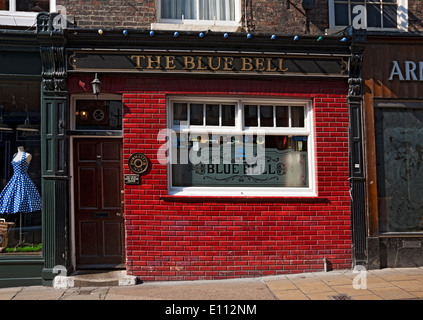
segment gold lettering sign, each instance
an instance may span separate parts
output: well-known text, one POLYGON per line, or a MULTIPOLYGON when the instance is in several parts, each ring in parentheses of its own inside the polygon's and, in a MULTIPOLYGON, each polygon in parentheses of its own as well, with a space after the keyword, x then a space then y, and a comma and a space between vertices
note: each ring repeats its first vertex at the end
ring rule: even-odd
MULTIPOLYGON (((234 66, 235 57, 203 56, 164 56, 162 61, 162 56, 142 55, 132 55, 131 58, 135 63, 133 68, 141 70, 150 70, 154 69, 161 70, 175 70, 179 59, 180 67, 184 70, 207 71, 237 71, 235 64, 234 66)), ((256 57, 258 58, 244 57, 236 57, 237 61, 241 61, 241 67, 238 71, 269 72, 284 72, 288 71, 288 68, 284 66, 282 58, 256 57)))
POLYGON ((187 72, 208 73, 225 73, 240 74, 287 75, 333 76, 348 77, 348 56, 343 57, 323 56, 300 56, 261 54, 226 54, 184 53, 165 53, 143 52, 139 54, 119 52, 76 51, 69 54, 69 71, 84 71, 88 72, 99 71, 150 72, 162 72, 183 73, 187 72))

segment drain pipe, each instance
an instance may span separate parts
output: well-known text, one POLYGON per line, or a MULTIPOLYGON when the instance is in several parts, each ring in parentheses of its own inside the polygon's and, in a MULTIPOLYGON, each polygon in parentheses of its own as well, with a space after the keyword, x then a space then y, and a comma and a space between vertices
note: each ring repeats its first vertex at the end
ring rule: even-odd
POLYGON ((323 264, 324 272, 328 272, 327 263, 326 257, 324 257, 323 260, 323 264))
POLYGON ((245 0, 244 3, 244 10, 245 28, 248 33, 248 28, 247 13, 247 1, 245 0))

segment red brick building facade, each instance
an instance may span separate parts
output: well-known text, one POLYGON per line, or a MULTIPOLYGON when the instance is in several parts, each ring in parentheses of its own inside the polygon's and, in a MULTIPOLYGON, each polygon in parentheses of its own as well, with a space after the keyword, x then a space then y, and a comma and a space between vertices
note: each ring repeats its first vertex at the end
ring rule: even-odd
MULTIPOLYGON (((126 265, 128 273, 138 276, 143 280, 187 280, 258 276, 315 271, 323 271, 325 262, 334 269, 350 268, 351 264, 351 245, 350 200, 348 178, 348 105, 346 99, 347 86, 344 81, 305 80, 219 79, 194 78, 142 77, 115 78, 110 76, 102 78, 102 91, 122 94, 123 107, 126 111, 123 120, 123 146, 124 174, 131 174, 127 162, 132 153, 144 153, 151 160, 151 170, 141 176, 141 185, 126 185, 124 189, 126 241, 126 265), (317 196, 312 197, 248 196, 227 195, 217 196, 181 196, 168 194, 169 172, 167 166, 158 162, 158 151, 164 142, 157 140, 160 130, 166 129, 168 107, 166 101, 167 96, 226 97, 252 97, 262 99, 303 99, 312 101, 315 147, 315 168, 317 196)), ((81 93, 80 77, 73 76, 68 79, 72 94, 81 93)))

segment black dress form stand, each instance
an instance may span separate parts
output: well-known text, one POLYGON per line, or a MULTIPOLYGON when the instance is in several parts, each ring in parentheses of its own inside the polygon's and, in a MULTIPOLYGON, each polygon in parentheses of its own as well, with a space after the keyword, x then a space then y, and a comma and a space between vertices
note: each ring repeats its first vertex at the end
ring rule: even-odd
POLYGON ((23 225, 22 212, 19 212, 19 240, 18 244, 15 245, 15 251, 19 246, 23 246, 27 244, 23 241, 23 225))
MULTIPOLYGON (((19 241, 17 245, 15 247, 15 252, 17 247, 26 245, 23 240, 23 225, 22 212, 19 212, 19 241)), ((23 148, 22 147, 18 147, 18 153, 15 153, 12 158, 13 160, 19 152, 25 152, 23 148), (20 149, 21 148, 23 149, 20 149)), ((31 154, 30 154, 26 152, 26 156, 29 157, 28 163, 28 165, 31 160, 32 157, 31 154)))

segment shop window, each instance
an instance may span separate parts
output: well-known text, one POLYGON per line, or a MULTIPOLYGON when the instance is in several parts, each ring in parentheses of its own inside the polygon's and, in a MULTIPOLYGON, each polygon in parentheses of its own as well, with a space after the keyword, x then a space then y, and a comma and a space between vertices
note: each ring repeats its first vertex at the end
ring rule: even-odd
POLYGON ((255 101, 247 100, 223 101, 212 99, 206 101, 193 98, 187 101, 169 100, 170 145, 167 160, 169 164, 169 193, 174 194, 218 194, 227 193, 235 195, 315 195, 313 157, 312 109, 310 105, 303 101, 255 101))
POLYGON ((54 12, 56 0, 0 0, 0 25, 25 26, 35 26, 36 21, 36 15, 40 12, 54 12))
MULTIPOLYGON (((40 82, 21 81, 17 82, 9 81, 0 81, 0 192, 4 192, 9 182, 14 181, 14 167, 11 163, 19 149, 32 156, 26 173, 41 197, 41 151, 40 128, 40 82)), ((0 255, 35 254, 41 254, 42 247, 41 216, 41 210, 36 210, 39 206, 34 206, 21 211, 29 211, 12 213, 10 207, 6 205, 7 198, 0 197, 0 249, 0 255)), ((24 190, 28 191, 29 185, 25 185, 24 190)), ((8 190, 17 191, 16 186, 8 190)))
POLYGON ((162 23, 181 24, 192 24, 215 25, 237 25, 240 19, 240 0, 158 0, 158 21, 162 23))
POLYGON ((375 129, 378 203, 379 215, 379 232, 423 232, 423 199, 421 195, 423 187, 423 108, 375 108, 375 129))
MULTIPOLYGON (((354 27, 354 20, 361 12, 358 7, 354 10, 355 6, 361 6, 365 8, 367 29, 372 30, 378 30, 382 29, 393 30, 407 29, 407 2, 403 0, 329 0, 330 16, 330 28, 344 28, 353 25, 354 27)), ((356 21, 362 26, 364 21, 356 21)))

